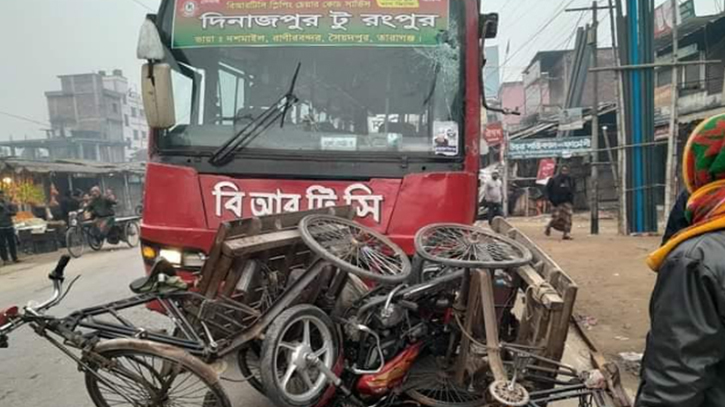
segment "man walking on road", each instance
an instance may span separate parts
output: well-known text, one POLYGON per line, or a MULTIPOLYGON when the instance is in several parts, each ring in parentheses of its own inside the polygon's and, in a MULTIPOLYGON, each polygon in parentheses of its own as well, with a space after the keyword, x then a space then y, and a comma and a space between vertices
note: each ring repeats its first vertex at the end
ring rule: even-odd
POLYGON ((502 182, 500 179, 499 173, 495 171, 492 173, 492 177, 484 183, 484 201, 486 204, 488 210, 487 219, 490 226, 495 217, 504 215, 502 208, 503 195, 502 186, 502 182))
POLYGON ((7 266, 9 259, 16 263, 20 261, 17 256, 17 252, 15 236, 15 230, 12 217, 16 215, 17 211, 17 206, 5 198, 4 191, 0 190, 0 257, 7 266), (9 251, 10 257, 7 256, 9 251))
MULTIPOLYGON (((692 133, 683 152, 683 180, 690 195, 684 211, 686 226, 678 231, 647 259, 648 266, 658 274, 650 302, 651 325, 642 362, 641 381, 635 405, 639 407, 725 407, 725 265, 722 260, 725 249, 725 114, 704 120, 692 133)), ((672 217, 678 224, 676 212, 672 217)))
POLYGON ((546 227, 545 232, 546 236, 550 236, 552 228, 559 231, 563 232, 563 240, 571 240, 571 234, 574 196, 576 189, 575 180, 571 177, 569 166, 562 165, 559 174, 551 178, 548 182, 545 189, 546 197, 550 201, 554 208, 551 219, 546 227))

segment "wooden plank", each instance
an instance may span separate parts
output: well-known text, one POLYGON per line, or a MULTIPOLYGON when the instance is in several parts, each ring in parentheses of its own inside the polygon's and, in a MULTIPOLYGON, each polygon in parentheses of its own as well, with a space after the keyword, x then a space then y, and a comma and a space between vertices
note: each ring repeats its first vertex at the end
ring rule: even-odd
POLYGON ((488 357, 491 370, 495 379, 504 381, 509 380, 503 363, 499 341, 498 322, 494 301, 494 296, 492 272, 489 270, 477 270, 479 276, 480 292, 486 336, 486 344, 488 348, 488 357))
POLYGON ((540 346, 545 345, 550 337, 551 327, 550 322, 552 318, 552 311, 545 309, 541 309, 541 314, 538 320, 534 330, 533 342, 534 346, 540 346))
MULTIPOLYGON (((532 287, 531 290, 536 290, 540 289, 547 283, 532 267, 527 265, 528 266, 519 267, 517 270, 518 275, 521 277, 528 287, 532 287)), ((557 293, 546 291, 541 296, 541 304, 548 309, 561 309, 563 306, 563 300, 557 293)), ((537 298, 538 294, 532 297, 537 298)))
MULTIPOLYGON (((543 261, 549 269, 548 273, 551 273, 555 271, 561 272, 567 279, 573 283, 573 281, 548 254, 544 252, 528 237, 510 224, 503 218, 500 217, 495 219, 492 225, 493 230, 501 234, 509 236, 514 240, 523 245, 531 251, 535 262, 543 261)), ((546 274, 542 276, 546 278, 546 274)))
POLYGON ((547 349, 547 357, 556 360, 560 360, 563 355, 569 329, 569 321, 572 316, 574 306, 576 299, 578 288, 575 284, 567 284, 563 292, 562 299, 565 301, 563 307, 560 311, 560 315, 555 324, 552 324, 552 332, 547 349))
MULTIPOLYGON (((479 312, 479 304, 482 295, 478 281, 480 277, 478 272, 468 271, 470 275, 464 325, 465 332, 473 335, 473 325, 480 322, 479 312)), ((462 335, 460 343, 460 348, 455 370, 455 381, 459 384, 463 384, 470 350, 470 340, 467 335, 462 335)))
POLYGON ((228 224, 222 223, 219 227, 215 236, 214 242, 207 258, 205 261, 200 274, 200 278, 198 287, 200 292, 206 292, 212 279, 213 274, 222 252, 222 246, 231 228, 228 224))
POLYGON ((233 259, 229 256, 222 254, 214 269, 210 279, 208 279, 208 283, 203 291, 199 291, 208 298, 216 298, 221 283, 226 277, 231 267, 233 259))
POLYGON ((523 310, 517 335, 516 343, 519 344, 532 346, 534 345, 531 340, 532 333, 537 320, 537 308, 535 304, 529 306, 529 304, 534 302, 530 295, 525 296, 525 305, 523 310))
POLYGON ((229 297, 233 294, 237 284, 241 278, 242 274, 246 272, 252 272, 247 268, 252 267, 256 267, 256 262, 245 257, 239 257, 234 260, 230 270, 224 281, 223 287, 221 293, 224 297, 229 297))
POLYGON ((239 238, 226 241, 223 246, 222 252, 226 255, 234 257, 246 254, 284 247, 301 241, 299 230, 286 230, 258 235, 239 238))

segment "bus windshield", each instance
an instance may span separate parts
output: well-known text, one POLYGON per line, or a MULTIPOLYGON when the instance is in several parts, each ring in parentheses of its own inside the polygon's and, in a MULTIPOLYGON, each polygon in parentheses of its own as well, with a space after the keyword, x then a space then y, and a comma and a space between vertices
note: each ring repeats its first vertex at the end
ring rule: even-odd
MULTIPOLYGON (((287 2, 221 1, 221 9, 204 10, 203 2, 191 0, 168 0, 162 7, 157 22, 168 47, 166 61, 173 67, 173 82, 177 124, 162 132, 158 140, 159 150, 192 152, 216 149, 280 99, 287 92, 298 64, 300 69, 293 92, 299 101, 287 111, 284 125, 272 124, 246 147, 246 151, 264 150, 268 152, 346 152, 363 155, 373 153, 458 157, 463 149, 464 89, 464 2, 459 0, 432 0, 445 14, 433 19, 422 10, 395 15, 392 9, 378 8, 393 0, 287 2), (307 15, 299 5, 289 11, 252 10, 252 4, 305 4, 316 11, 307 15), (196 36, 179 28, 191 21, 202 27, 196 36), (300 18, 316 16, 315 26, 306 30, 300 18), (361 28, 354 26, 355 18, 361 18, 361 28), (351 22, 348 28, 340 22, 351 22)), ((397 0, 395 4, 410 3, 432 6, 424 0, 397 0)))

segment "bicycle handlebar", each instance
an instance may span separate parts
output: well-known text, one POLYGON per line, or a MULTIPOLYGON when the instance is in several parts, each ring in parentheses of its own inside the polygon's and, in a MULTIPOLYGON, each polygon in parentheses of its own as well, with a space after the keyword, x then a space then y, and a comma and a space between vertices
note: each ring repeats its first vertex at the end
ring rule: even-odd
POLYGON ((51 298, 33 308, 27 307, 28 310, 32 312, 38 313, 56 305, 60 301, 63 290, 64 271, 70 260, 70 256, 66 255, 62 255, 55 268, 49 275, 48 278, 53 281, 54 292, 51 298))

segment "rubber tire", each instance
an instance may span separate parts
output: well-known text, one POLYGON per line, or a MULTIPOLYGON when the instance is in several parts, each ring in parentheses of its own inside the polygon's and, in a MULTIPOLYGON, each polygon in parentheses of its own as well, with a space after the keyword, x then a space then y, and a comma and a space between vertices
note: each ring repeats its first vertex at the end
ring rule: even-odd
POLYGON ((260 358, 261 349, 260 342, 254 341, 247 346, 242 347, 237 353, 237 362, 243 377, 247 378, 247 383, 258 392, 263 395, 265 395, 263 386, 259 372, 255 375, 249 368, 247 361, 247 355, 250 353, 255 353, 261 368, 261 356, 260 358))
MULTIPOLYGON (((215 407, 231 407, 231 403, 226 393, 222 387, 220 381, 213 384, 204 379, 203 375, 196 373, 193 367, 184 361, 170 355, 166 355, 163 351, 156 351, 132 349, 121 349, 102 352, 97 352, 101 355, 107 358, 123 355, 130 355, 151 356, 166 359, 180 364, 187 370, 194 373, 209 389, 207 395, 214 394, 218 402, 215 407)), ((85 372, 85 383, 88 394, 96 407, 110 407, 104 398, 103 398, 99 389, 97 379, 90 372, 85 372)))
POLYGON ((69 253, 73 258, 77 258, 81 257, 84 251, 85 241, 82 230, 77 226, 71 226, 66 232, 66 247, 69 253), (71 244, 71 239, 80 239, 80 246, 75 246, 71 244))
POLYGON ((397 245, 385 236, 372 229, 368 228, 350 220, 329 215, 308 215, 301 220, 298 227, 303 241, 310 249, 322 258, 336 266, 340 269, 353 274, 364 280, 374 281, 385 284, 399 284, 407 281, 411 274, 412 266, 406 253, 397 245), (309 230, 309 222, 318 219, 325 219, 334 221, 342 224, 353 225, 356 227, 364 229, 370 234, 382 241, 392 249, 401 258, 402 264, 402 269, 401 273, 395 276, 390 276, 375 274, 350 264, 333 255, 318 243, 309 230))
POLYGON ((125 226, 123 232, 124 241, 128 244, 129 247, 133 248, 138 246, 140 239, 140 229, 138 223, 134 221, 129 221, 125 226), (135 228, 135 241, 131 242, 128 238, 130 234, 129 231, 135 228))
POLYGON ((509 238, 478 227, 452 223, 440 223, 436 224, 431 224, 420 229, 416 234, 414 240, 416 254, 427 261, 452 267, 471 268, 504 269, 520 267, 531 262, 533 256, 530 250, 521 244, 509 238), (423 250, 423 236, 426 231, 442 227, 455 228, 468 230, 484 234, 511 246, 517 249, 523 255, 520 259, 511 261, 501 262, 481 262, 440 258, 432 255, 423 250))
POLYGON ((301 316, 306 315, 312 316, 318 318, 327 327, 331 334, 333 342, 334 351, 333 360, 338 360, 338 356, 340 352, 339 339, 337 332, 333 323, 329 316, 322 310, 314 306, 307 304, 299 304, 288 309, 276 317, 268 328, 265 334, 261 353, 260 372, 265 395, 276 407, 309 407, 316 406, 322 397, 327 393, 328 389, 334 385, 330 383, 319 394, 306 404, 301 404, 293 402, 284 397, 282 392, 277 388, 274 370, 276 343, 280 340, 289 322, 294 320, 301 316))
POLYGON ((95 251, 100 251, 104 245, 105 239, 99 240, 97 240, 89 234, 87 238, 88 244, 91 249, 95 251))

